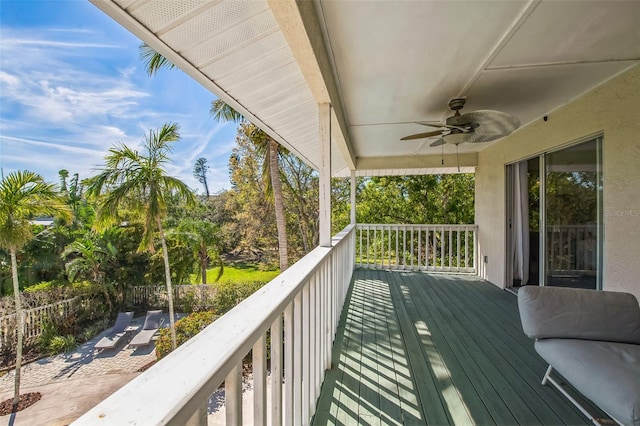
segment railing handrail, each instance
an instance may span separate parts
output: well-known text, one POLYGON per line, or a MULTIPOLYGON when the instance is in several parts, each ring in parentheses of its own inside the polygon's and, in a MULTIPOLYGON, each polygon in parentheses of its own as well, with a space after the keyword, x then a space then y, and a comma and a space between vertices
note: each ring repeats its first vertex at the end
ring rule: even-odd
POLYGON ((241 358, 245 355, 292 301, 308 278, 314 274, 333 250, 346 241, 354 225, 350 225, 333 239, 334 247, 317 247, 270 282, 180 347, 84 415, 74 423, 79 425, 110 424, 124 424, 131 421, 132 411, 122 407, 134 407, 135 418, 142 419, 149 424, 186 424, 219 386, 241 358), (211 342, 215 342, 218 350, 211 352, 211 342))

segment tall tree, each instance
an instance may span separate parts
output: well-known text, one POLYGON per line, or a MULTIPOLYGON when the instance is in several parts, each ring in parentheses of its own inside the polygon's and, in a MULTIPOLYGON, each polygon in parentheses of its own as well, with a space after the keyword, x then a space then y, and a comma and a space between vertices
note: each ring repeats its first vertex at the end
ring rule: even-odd
POLYGON ((8 174, 0 183, 0 247, 9 250, 11 261, 13 286, 17 323, 17 339, 14 394, 13 401, 14 408, 18 405, 20 398, 20 384, 23 338, 23 316, 18 278, 17 263, 17 253, 33 236, 30 219, 38 215, 45 215, 60 216, 70 220, 71 214, 54 185, 45 182, 41 176, 35 173, 27 171, 18 171, 8 174))
POLYGON ((60 192, 63 193, 67 193, 68 189, 67 188, 66 178, 67 179, 69 175, 69 172, 65 169, 61 169, 58 173, 60 177, 60 192))
MULTIPOLYGON (((270 182, 267 188, 273 199, 275 209, 279 248, 280 268, 281 272, 288 268, 288 250, 286 222, 278 161, 278 143, 272 138, 261 130, 256 127, 255 141, 264 145, 264 153, 263 170, 264 176, 269 176, 270 182)), ((139 57, 144 62, 148 75, 151 76, 162 68, 175 69, 174 64, 143 42, 139 47, 139 57)), ((245 120, 242 115, 222 100, 218 99, 212 102, 211 111, 212 116, 218 121, 230 121, 238 123, 245 120)))
MULTIPOLYGON (((279 249, 279 263, 281 272, 288 268, 288 246, 286 224, 286 220, 284 209, 282 186, 280 178, 279 155, 279 144, 267 134, 260 129, 254 126, 254 130, 251 138, 256 144, 259 151, 262 155, 263 177, 267 183, 267 193, 273 200, 275 210, 279 249)), ((210 113, 217 121, 232 121, 238 123, 244 121, 244 117, 223 101, 218 99, 212 102, 210 113)))
POLYGON ((207 164, 207 159, 203 157, 200 157, 196 160, 193 171, 193 175, 204 187, 206 197, 209 198, 210 194, 208 186, 207 178, 206 174, 210 168, 207 164))
POLYGON ((99 202, 96 223, 99 226, 112 223, 118 219, 118 210, 124 206, 131 206, 134 210, 144 212, 144 231, 138 251, 155 252, 153 235, 157 232, 161 241, 169 308, 170 323, 173 350, 176 346, 176 342, 171 277, 166 241, 162 222, 167 214, 167 197, 172 194, 190 205, 195 205, 195 197, 186 184, 176 178, 167 175, 165 166, 169 161, 172 143, 180 140, 179 127, 177 123, 165 123, 160 130, 151 130, 145 138, 142 154, 122 144, 109 150, 109 154, 105 158, 105 165, 98 175, 88 180, 87 194, 98 198, 99 202))

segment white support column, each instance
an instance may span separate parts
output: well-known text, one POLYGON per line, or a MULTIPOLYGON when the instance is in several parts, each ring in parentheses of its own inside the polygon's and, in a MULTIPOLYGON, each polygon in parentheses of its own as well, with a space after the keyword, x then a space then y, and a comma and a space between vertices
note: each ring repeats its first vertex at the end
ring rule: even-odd
POLYGON ((319 140, 321 151, 321 156, 319 176, 319 245, 323 247, 331 247, 332 236, 331 235, 331 124, 331 107, 329 103, 319 104, 319 140))
POLYGON ((355 170, 351 170, 350 185, 350 201, 351 205, 350 212, 350 224, 356 224, 356 189, 357 183, 355 170))

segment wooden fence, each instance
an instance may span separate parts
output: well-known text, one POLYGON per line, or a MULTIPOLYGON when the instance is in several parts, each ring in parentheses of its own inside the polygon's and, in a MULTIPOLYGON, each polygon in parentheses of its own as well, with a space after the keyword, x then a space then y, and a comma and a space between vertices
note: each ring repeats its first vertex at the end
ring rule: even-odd
MULTIPOLYGON (((216 293, 216 287, 206 285, 176 285, 172 286, 174 303, 178 306, 187 304, 188 305, 207 308, 212 306, 216 293)), ((160 286, 133 286, 131 292, 131 301, 134 306, 163 307, 167 305, 167 295, 166 286, 162 285, 160 286)))
MULTIPOLYGON (((72 298, 34 308, 27 309, 23 311, 24 328, 24 336, 25 342, 39 337, 42 333, 45 321, 49 318, 66 318, 74 312, 78 298, 72 298)), ((16 314, 14 313, 0 317, 0 347, 3 347, 7 344, 11 344, 16 328, 16 314)))

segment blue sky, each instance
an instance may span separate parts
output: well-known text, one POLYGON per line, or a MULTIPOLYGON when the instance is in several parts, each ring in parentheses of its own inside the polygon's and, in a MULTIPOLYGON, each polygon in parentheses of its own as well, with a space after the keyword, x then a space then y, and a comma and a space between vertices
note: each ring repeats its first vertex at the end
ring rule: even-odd
POLYGON ((152 77, 148 77, 138 56, 139 40, 88 1, 12 1, 0 0, 0 164, 5 174, 18 169, 26 169, 42 174, 47 181, 58 182, 58 170, 67 169, 71 175, 78 172, 81 179, 95 174, 109 148, 120 142, 138 148, 149 130, 159 128, 166 122, 179 122, 182 140, 174 144, 173 163, 167 168, 169 174, 180 178, 192 188, 202 194, 202 185, 193 178, 192 171, 195 158, 206 157, 210 168, 208 180, 211 193, 230 186, 228 176, 228 159, 235 142, 235 123, 217 124, 209 115, 210 103, 215 97, 180 70, 164 70, 152 77))

